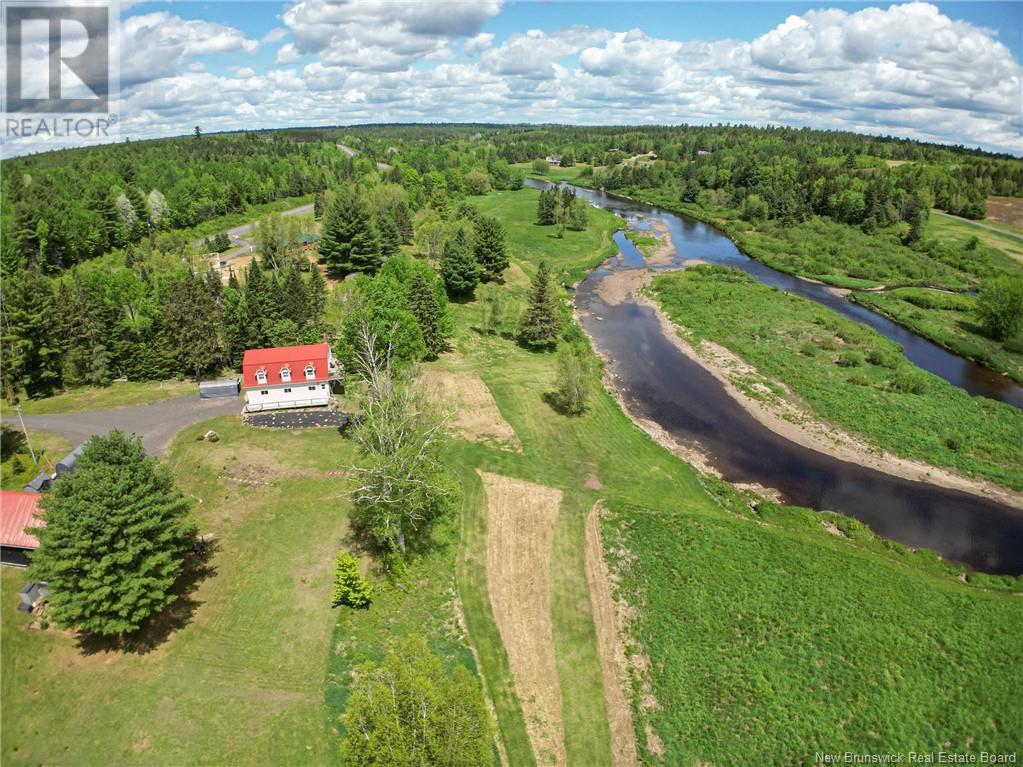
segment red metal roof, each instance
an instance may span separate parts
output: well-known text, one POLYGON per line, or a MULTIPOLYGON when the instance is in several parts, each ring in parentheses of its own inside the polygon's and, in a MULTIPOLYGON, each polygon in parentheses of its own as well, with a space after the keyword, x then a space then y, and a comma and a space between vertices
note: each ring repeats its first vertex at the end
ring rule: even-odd
POLYGON ((244 353, 242 365, 243 375, 243 388, 278 385, 290 383, 281 379, 280 371, 284 367, 290 367, 292 384, 330 381, 331 373, 329 366, 330 351, 327 343, 309 345, 248 350, 244 353), (312 380, 305 377, 305 367, 311 363, 315 369, 315 376, 312 380), (265 383, 257 383, 256 372, 261 369, 265 370, 267 378, 265 383))
POLYGON ((15 491, 0 491, 0 545, 33 549, 38 548, 39 542, 35 537, 24 532, 25 527, 41 527, 46 525, 41 518, 36 518, 37 504, 40 497, 38 493, 15 491))

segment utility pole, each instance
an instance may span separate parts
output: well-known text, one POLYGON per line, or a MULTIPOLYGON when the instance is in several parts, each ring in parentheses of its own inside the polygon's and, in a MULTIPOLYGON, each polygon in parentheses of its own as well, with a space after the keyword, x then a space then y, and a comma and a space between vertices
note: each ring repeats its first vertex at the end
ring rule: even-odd
POLYGON ((34 463, 38 463, 23 419, 20 405, 14 405, 15 409, 18 415, 19 419, 33 462, 34 463))

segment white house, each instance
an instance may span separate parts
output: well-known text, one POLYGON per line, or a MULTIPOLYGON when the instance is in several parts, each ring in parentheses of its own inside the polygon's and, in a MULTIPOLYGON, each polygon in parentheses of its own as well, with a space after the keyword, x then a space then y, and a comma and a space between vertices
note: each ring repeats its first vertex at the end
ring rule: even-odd
POLYGON ((327 343, 309 345, 248 350, 244 354, 242 368, 247 412, 275 409, 320 406, 329 404, 331 397, 330 381, 337 378, 337 364, 327 343))

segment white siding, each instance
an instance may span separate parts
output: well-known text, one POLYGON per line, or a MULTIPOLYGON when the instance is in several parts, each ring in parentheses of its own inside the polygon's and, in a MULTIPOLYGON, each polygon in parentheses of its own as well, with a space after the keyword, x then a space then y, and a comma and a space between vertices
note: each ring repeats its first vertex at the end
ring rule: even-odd
POLYGON ((303 381, 295 381, 288 385, 262 388, 254 388, 246 390, 247 410, 251 412, 265 410, 287 408, 320 406, 328 404, 331 398, 331 392, 328 384, 323 382, 315 383, 303 381))

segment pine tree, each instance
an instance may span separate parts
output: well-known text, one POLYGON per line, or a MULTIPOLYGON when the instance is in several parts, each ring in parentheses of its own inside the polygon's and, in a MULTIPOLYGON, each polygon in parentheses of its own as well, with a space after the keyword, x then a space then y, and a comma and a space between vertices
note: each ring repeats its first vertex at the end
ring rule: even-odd
POLYGON ((414 232, 413 220, 411 212, 407 203, 403 199, 399 199, 393 210, 393 215, 403 244, 411 244, 413 240, 414 232))
POLYGON ((247 344, 248 348, 262 348, 267 346, 269 338, 268 330, 269 324, 272 320, 272 299, 269 292, 269 283, 258 261, 253 260, 246 271, 245 300, 248 318, 247 344))
POLYGON ((441 326, 441 308, 431 287, 422 272, 416 271, 408 290, 407 309, 416 319, 420 327, 429 356, 435 357, 444 349, 446 345, 441 326))
POLYGON ((284 318, 292 320, 299 329, 304 329, 309 319, 309 296, 305 282, 293 262, 286 270, 282 283, 282 290, 283 298, 281 306, 281 312, 284 318))
POLYGON ((560 328, 560 319, 557 305, 550 289, 548 272, 546 264, 542 262, 532 282, 528 305, 522 319, 520 338, 527 346, 538 348, 550 347, 556 344, 560 328))
POLYGON ((194 532, 186 521, 188 503, 175 487, 169 470, 144 453, 140 440, 115 431, 106 436, 91 438, 78 460, 75 472, 62 477, 42 500, 47 525, 35 532, 41 544, 33 555, 29 571, 31 579, 48 582, 50 615, 58 625, 103 635, 126 635, 137 631, 149 617, 165 609, 176 597, 170 592, 182 569, 182 558, 194 532))
POLYGON ((320 247, 320 255, 332 270, 345 274, 355 272, 374 273, 381 263, 380 241, 367 204, 355 190, 347 190, 336 197, 326 215, 320 247))
POLYGON ((484 280, 500 280, 504 271, 509 264, 505 234, 503 226, 497 218, 489 217, 481 217, 476 225, 475 252, 476 259, 482 271, 484 280))
POLYGON ((4 395, 13 403, 23 390, 31 397, 40 397, 51 393, 60 384, 59 365, 59 347, 54 337, 53 316, 53 293, 49 280, 35 268, 19 272, 9 279, 4 280, 0 305, 3 315, 0 330, 2 345, 4 395))
POLYGON ((380 246, 381 254, 385 259, 397 255, 400 251, 401 237, 394 219, 390 214, 385 212, 377 218, 377 226, 380 236, 380 246))
POLYGON ((552 225, 557 223, 558 215, 559 197, 558 190, 552 186, 552 188, 541 191, 538 201, 537 210, 537 223, 541 225, 552 225))
POLYGON ((164 294, 162 302, 163 328, 167 343, 182 369, 191 373, 198 379, 202 373, 215 367, 223 358, 223 350, 219 334, 222 324, 222 310, 204 282, 189 273, 169 285, 164 294))
POLYGON ((459 230, 455 237, 448 241, 441 259, 440 271, 449 295, 454 296, 465 296, 472 293, 479 281, 480 275, 479 265, 465 240, 464 232, 459 230))
POLYGON ((230 365, 236 369, 240 366, 244 352, 249 345, 249 318, 245 298, 241 291, 229 285, 223 292, 223 306, 225 353, 230 365))
POLYGON ((308 313, 308 326, 319 331, 322 326, 327 297, 327 285, 322 273, 317 266, 313 264, 307 287, 309 296, 308 313))

